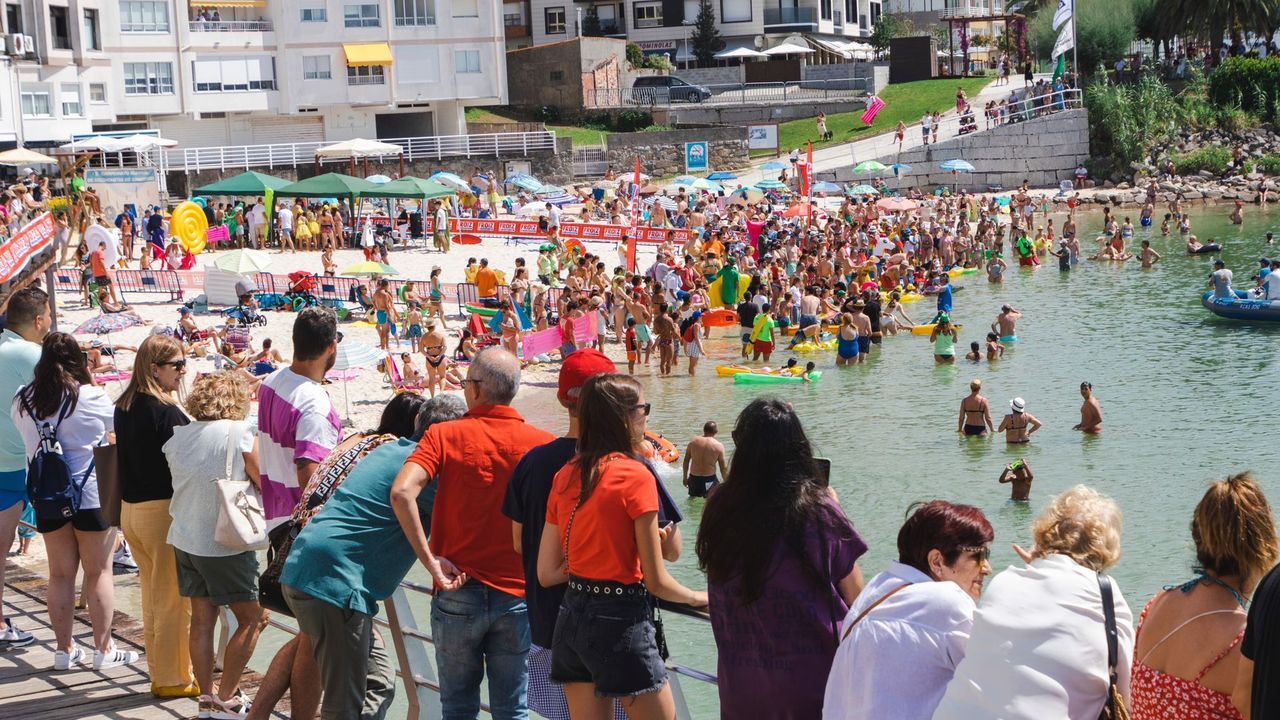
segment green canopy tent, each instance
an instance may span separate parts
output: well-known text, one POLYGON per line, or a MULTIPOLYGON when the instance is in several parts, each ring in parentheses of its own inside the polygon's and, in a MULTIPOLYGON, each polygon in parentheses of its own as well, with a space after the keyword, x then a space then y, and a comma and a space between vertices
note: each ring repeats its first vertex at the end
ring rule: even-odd
POLYGON ((331 197, 352 198, 365 195, 374 190, 379 189, 379 185, 357 177, 338 173, 327 173, 290 184, 275 191, 275 195, 286 197, 303 197, 324 198, 331 197))
POLYGON ((268 190, 277 191, 292 184, 289 180, 257 172, 249 171, 217 182, 212 184, 195 189, 194 195, 249 196, 261 196, 268 190))
POLYGON ((435 181, 412 177, 405 177, 382 185, 377 185, 373 190, 363 193, 364 197, 409 198, 429 199, 457 194, 455 190, 435 181))

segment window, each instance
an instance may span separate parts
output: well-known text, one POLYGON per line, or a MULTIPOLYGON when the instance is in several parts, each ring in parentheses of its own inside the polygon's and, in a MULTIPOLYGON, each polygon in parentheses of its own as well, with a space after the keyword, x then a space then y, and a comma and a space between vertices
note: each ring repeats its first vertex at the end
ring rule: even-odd
POLYGON ((823 20, 832 20, 832 4, 831 0, 820 0, 820 18, 823 20))
POLYGON ((658 3, 634 4, 634 26, 637 28, 648 28, 661 27, 663 23, 663 19, 662 4, 658 3))
POLYGON ((21 104, 23 117, 52 117, 52 106, 50 92, 47 86, 33 86, 28 86, 21 93, 21 104))
POLYGON ((121 31, 128 33, 166 33, 170 31, 167 2, 152 0, 123 0, 120 4, 120 15, 121 31))
POLYGON ((380 21, 379 4, 344 5, 344 19, 345 27, 351 28, 370 27, 380 27, 380 21))
MULTIPOLYGON (((748 22, 752 20, 751 0, 721 0, 720 5, 720 20, 723 23, 738 22, 748 22)), ((846 0, 851 2, 854 0, 846 0)))
POLYGON ((348 85, 378 85, 385 84, 385 68, 382 66, 357 66, 359 67, 348 66, 347 71, 347 75, 348 85))
POLYGON ((274 59, 266 56, 219 57, 198 59, 192 62, 193 84, 196 92, 243 92, 275 89, 275 78, 274 59))
POLYGON ((466 17, 479 17, 479 9, 478 0, 453 0, 452 7, 452 16, 457 18, 466 17))
POLYGON ((565 8, 562 6, 558 7, 551 7, 545 8, 545 33, 549 35, 566 33, 566 25, 565 8))
POLYGON ((89 86, 89 98, 91 104, 102 104, 107 102, 106 89, 106 85, 101 83, 91 83, 89 86))
POLYGON ((67 117, 79 117, 83 115, 83 109, 81 99, 81 90, 79 84, 62 84, 60 89, 62 116, 67 117))
POLYGON ((69 12, 66 6, 49 6, 50 32, 52 39, 52 45, 54 49, 70 50, 72 48, 70 34, 69 12))
POLYGON ((173 94, 174 90, 172 68, 172 64, 167 62, 154 62, 150 63, 123 63, 125 95, 150 95, 173 94))
POLYGON ((882 13, 882 5, 876 2, 870 3, 870 23, 873 27, 879 23, 882 13))
POLYGON ((563 82, 564 78, 564 72, 561 70, 554 70, 549 72, 549 82, 563 82))
POLYGON ((22 33, 22 17, 21 6, 17 4, 6 4, 6 24, 7 32, 11 34, 22 33))
POLYGON ((394 0, 395 26, 423 26, 436 24, 435 15, 435 0, 394 0))
POLYGON ((455 72, 459 74, 475 74, 481 72, 480 61, 480 52, 477 50, 463 50, 461 51, 455 51, 455 72))
POLYGON ((327 22, 327 11, 325 7, 313 7, 307 8, 305 7, 300 10, 302 22, 327 22))
POLYGON ((94 9, 87 9, 83 11, 84 17, 84 42, 86 50, 100 51, 102 49, 99 28, 99 17, 98 10, 94 9))
POLYGON ((324 80, 331 79, 331 75, 330 56, 324 55, 320 56, 304 56, 303 60, 304 80, 324 80))

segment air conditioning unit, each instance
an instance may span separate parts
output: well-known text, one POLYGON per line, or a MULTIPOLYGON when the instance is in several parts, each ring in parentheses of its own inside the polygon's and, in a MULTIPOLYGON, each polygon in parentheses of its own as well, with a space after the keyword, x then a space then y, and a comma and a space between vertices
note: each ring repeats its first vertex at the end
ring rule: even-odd
POLYGON ((25 47, 23 54, 28 55, 35 54, 37 50, 32 36, 23 34, 25 35, 22 36, 25 47))
POLYGON ((27 48, 24 35, 18 34, 11 34, 6 37, 6 45, 5 49, 8 54, 21 56, 26 54, 27 48))

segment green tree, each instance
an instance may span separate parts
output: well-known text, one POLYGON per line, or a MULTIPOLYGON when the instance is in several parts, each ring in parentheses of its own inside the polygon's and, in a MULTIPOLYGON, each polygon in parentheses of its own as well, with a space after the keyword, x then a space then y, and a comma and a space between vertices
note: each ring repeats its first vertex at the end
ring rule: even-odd
POLYGON ((1165 35, 1171 37, 1180 35, 1203 38, 1216 45, 1228 32, 1236 42, 1246 31, 1269 35, 1280 22, 1280 0, 1164 0, 1159 3, 1165 35))
POLYGON ((699 65, 708 65, 712 63, 715 54, 724 48, 725 44, 716 26, 716 17, 710 0, 701 0, 690 38, 693 53, 699 65))
MULTIPOLYGON (((1127 53, 1136 36, 1134 12, 1132 0, 1110 0, 1103 2, 1076 3, 1076 52, 1081 72, 1091 72, 1100 65, 1110 66, 1117 58, 1127 53)), ((1052 29, 1052 18, 1055 7, 1047 7, 1034 16, 1030 22, 1029 33, 1031 37, 1029 49, 1038 57, 1049 60, 1059 32, 1052 29)))
POLYGON ((596 6, 593 3, 587 10, 584 16, 582 24, 582 35, 588 37, 599 37, 603 36, 603 30, 596 6))
POLYGON ((907 36, 914 33, 914 26, 908 15, 897 13, 888 13, 881 16, 868 39, 869 43, 878 51, 882 52, 888 49, 893 38, 907 36))

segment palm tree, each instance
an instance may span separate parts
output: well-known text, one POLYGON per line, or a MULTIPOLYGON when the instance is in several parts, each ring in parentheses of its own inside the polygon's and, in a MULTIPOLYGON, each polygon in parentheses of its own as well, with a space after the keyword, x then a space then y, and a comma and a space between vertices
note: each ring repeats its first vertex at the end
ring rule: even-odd
POLYGON ((1205 37, 1215 47, 1227 32, 1231 33, 1233 44, 1239 41, 1244 32, 1266 33, 1280 22, 1280 0, 1165 0, 1159 4, 1164 20, 1163 27, 1165 36, 1187 35, 1205 37))

